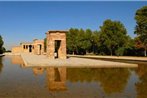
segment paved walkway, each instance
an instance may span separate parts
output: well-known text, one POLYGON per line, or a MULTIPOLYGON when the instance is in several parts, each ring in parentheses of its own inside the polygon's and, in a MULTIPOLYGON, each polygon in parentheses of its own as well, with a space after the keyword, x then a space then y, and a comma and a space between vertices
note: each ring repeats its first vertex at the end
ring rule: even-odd
POLYGON ((69 57, 76 57, 89 58, 95 58, 104 59, 108 59, 121 60, 125 60, 136 61, 140 61, 147 62, 147 57, 138 57, 124 56, 99 56, 85 55, 69 55, 69 57))
POLYGON ((34 67, 43 66, 41 67, 45 66, 44 67, 48 66, 52 67, 50 66, 57 67, 63 66, 70 67, 92 67, 105 68, 109 68, 120 67, 118 68, 122 67, 120 68, 129 67, 136 67, 139 65, 135 64, 122 63, 116 62, 106 61, 100 60, 96 60, 81 58, 74 58, 70 57, 70 58, 64 60, 60 59, 49 59, 44 55, 40 55, 28 54, 25 53, 21 54, 21 56, 25 64, 25 67, 34 67))

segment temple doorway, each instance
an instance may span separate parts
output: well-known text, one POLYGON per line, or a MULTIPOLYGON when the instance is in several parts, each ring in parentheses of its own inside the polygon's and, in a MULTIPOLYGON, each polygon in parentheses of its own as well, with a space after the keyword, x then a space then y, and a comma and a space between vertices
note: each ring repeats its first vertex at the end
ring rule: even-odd
POLYGON ((32 52, 32 45, 29 45, 29 52, 32 52))
POLYGON ((61 41, 62 40, 55 40, 55 54, 54 54, 56 59, 57 58, 59 57, 59 52, 61 41))

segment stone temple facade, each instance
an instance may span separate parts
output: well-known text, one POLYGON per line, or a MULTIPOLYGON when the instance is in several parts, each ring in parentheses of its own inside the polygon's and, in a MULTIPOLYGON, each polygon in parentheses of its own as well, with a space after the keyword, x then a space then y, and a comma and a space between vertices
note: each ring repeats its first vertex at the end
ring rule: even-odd
POLYGON ((36 54, 40 55, 44 53, 44 40, 40 40, 36 39, 33 41, 33 44, 34 48, 33 46, 34 51, 33 49, 34 53, 35 54, 36 54))
POLYGON ((13 47, 12 49, 12 53, 33 53, 39 55, 43 54, 44 52, 44 40, 40 40, 36 39, 34 40, 32 41, 34 42, 24 42, 20 44, 20 46, 13 47))
POLYGON ((66 59, 66 32, 68 31, 48 31, 46 34, 47 38, 46 36, 47 40, 47 57, 50 59, 58 58, 62 59, 66 59))
MULTIPOLYGON (((61 59, 65 59, 67 58, 66 55, 67 55, 66 52, 66 34, 68 31, 55 30, 53 31, 48 31, 46 34, 46 54, 49 59, 53 59, 57 58, 61 59)), ((16 54, 17 53, 31 53, 39 55, 41 55, 45 53, 44 50, 45 50, 44 47, 44 40, 40 40, 36 39, 34 40, 32 40, 34 41, 30 43, 30 42, 21 43, 20 46, 13 47, 12 49, 12 53, 16 54)))

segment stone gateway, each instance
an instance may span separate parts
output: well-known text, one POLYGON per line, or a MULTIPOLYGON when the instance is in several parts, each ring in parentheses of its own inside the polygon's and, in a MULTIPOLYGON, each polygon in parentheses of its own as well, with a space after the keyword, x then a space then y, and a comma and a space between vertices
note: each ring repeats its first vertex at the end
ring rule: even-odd
POLYGON ((60 58, 61 59, 66 59, 66 35, 67 31, 49 31, 46 33, 47 39, 47 57, 50 59, 60 58))

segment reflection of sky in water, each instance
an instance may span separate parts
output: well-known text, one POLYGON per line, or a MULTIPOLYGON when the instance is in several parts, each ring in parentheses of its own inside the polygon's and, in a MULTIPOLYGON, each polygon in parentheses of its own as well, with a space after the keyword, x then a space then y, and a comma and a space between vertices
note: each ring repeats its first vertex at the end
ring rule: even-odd
POLYGON ((147 80, 144 75, 147 73, 147 69, 145 66, 141 65, 136 69, 118 68, 105 68, 107 69, 101 68, 69 68, 61 67, 57 68, 49 67, 42 67, 44 68, 38 67, 30 68, 24 67, 23 62, 19 56, 11 57, 13 56, 6 56, 2 58, 0 58, 0 67, 1 71, 0 76, 0 97, 36 97, 34 96, 41 97, 53 97, 66 98, 64 97, 73 98, 87 98, 91 97, 106 98, 142 98, 142 96, 146 94, 147 88, 145 80, 147 80), (140 91, 144 88, 144 92, 140 91), (137 80, 140 79, 139 81, 137 80))
POLYGON ((131 74, 130 78, 128 79, 128 83, 126 87, 124 92, 128 95, 129 98, 136 98, 136 94, 135 85, 134 85, 138 80, 138 78, 134 71, 132 71, 131 74))

